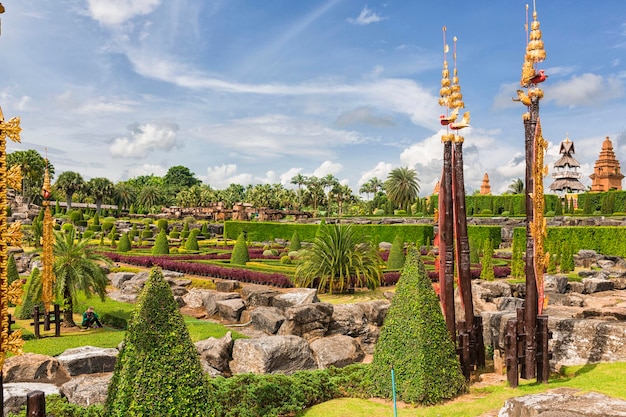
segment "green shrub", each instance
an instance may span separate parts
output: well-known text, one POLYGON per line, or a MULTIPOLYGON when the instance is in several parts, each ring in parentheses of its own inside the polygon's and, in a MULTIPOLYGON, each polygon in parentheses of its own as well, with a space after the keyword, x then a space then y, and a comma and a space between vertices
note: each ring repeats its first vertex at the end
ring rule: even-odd
POLYGON ((181 233, 181 237, 184 239, 186 239, 189 235, 189 223, 187 222, 185 222, 183 228, 183 229, 181 233))
POLYGON ((152 219, 148 217, 143 219, 143 223, 147 226, 151 225, 153 223, 153 219, 152 219))
POLYGON ((131 249, 131 243, 127 233, 123 233, 117 245, 117 252, 129 252, 131 249))
POLYGON ((94 232, 99 232, 102 230, 102 226, 99 224, 96 225, 92 224, 87 226, 87 230, 94 232))
POLYGON ((110 231, 107 237, 111 242, 113 245, 118 238, 119 240, 119 235, 115 226, 110 230, 110 231))
POLYGON ((87 230, 83 233, 83 237, 87 239, 92 239, 94 237, 95 233, 95 232, 91 230, 87 230))
POLYGON ((102 223, 102 225, 101 230, 108 233, 109 231, 113 229, 115 223, 106 221, 102 223))
POLYGON ((494 252, 493 250, 493 246, 490 240, 486 240, 484 244, 483 252, 481 262, 481 269, 480 278, 484 280, 491 281, 495 280, 494 268, 493 261, 493 256, 494 252))
POLYGON ((165 229, 167 233, 168 229, 168 220, 166 219, 158 219, 156 225, 157 225, 157 229, 165 229))
POLYGON ((392 244, 387 262, 387 268, 395 270, 403 267, 405 262, 404 241, 403 237, 401 235, 397 235, 392 244))
POLYGON ((74 225, 71 223, 65 223, 61 226, 61 230, 65 233, 67 233, 73 229, 74 229, 74 225))
POLYGON ((15 259, 13 253, 10 253, 7 264, 7 282, 9 285, 20 278, 15 259))
POLYGON ((96 212, 93 218, 92 225, 98 226, 99 224, 100 226, 99 216, 100 215, 96 212))
POLYGON ((296 231, 295 230, 291 238, 289 246, 289 251, 297 251, 301 249, 301 244, 298 232, 296 231))
POLYGON ((156 240, 152 249, 152 255, 162 255, 169 254, 169 244, 167 238, 166 231, 163 229, 161 229, 157 236, 156 240))
POLYGON ((291 264, 292 262, 290 256, 286 255, 284 257, 283 255, 280 259, 281 264, 291 264))
POLYGON ((508 211, 504 211, 500 214, 502 217, 506 217, 510 216, 510 212, 508 211))
MULTIPOLYGON (((154 268, 151 273, 129 322, 128 330, 116 362, 114 373, 110 383, 104 413, 104 417, 141 416, 161 416, 165 417, 202 416, 209 414, 211 393, 202 370, 198 353, 190 338, 189 333, 170 288, 159 268, 154 268)), ((158 236, 166 236, 163 228, 158 236)))
POLYGON ((176 231, 177 230, 173 230, 169 233, 169 237, 173 239, 177 239, 180 238, 180 232, 176 231))
POLYGON ((148 239, 153 237, 153 233, 151 229, 147 228, 145 228, 141 233, 141 237, 145 239, 148 239))
POLYGON ((560 263, 560 269, 561 273, 566 273, 574 271, 575 266, 573 254, 572 246, 570 242, 565 241, 563 244, 562 249, 560 263))
POLYGON ((416 249, 410 248, 403 270, 377 342, 371 367, 372 382, 376 393, 387 398, 392 398, 390 371, 392 365, 395 372, 397 395, 401 401, 426 405, 435 404, 454 397, 466 391, 467 387, 455 349, 442 314, 439 301, 416 249))
POLYGON ((241 233, 237 239, 232 251, 231 255, 230 264, 245 265, 250 259, 247 245, 245 241, 243 233, 241 233))
POLYGON ((483 209, 480 213, 480 215, 487 216, 491 215, 493 214, 491 210, 489 209, 483 209))
POLYGON ((184 245, 185 250, 192 251, 199 251, 199 246, 197 240, 197 236, 199 233, 199 229, 195 229, 190 232, 190 233, 185 242, 185 247, 184 245))
POLYGON ((74 210, 70 212, 70 220, 74 223, 78 222, 83 220, 83 215, 82 210, 74 210))
POLYGON ((19 311, 17 315, 20 319, 30 319, 32 316, 33 310, 35 306, 39 306, 41 312, 43 312, 45 307, 42 301, 42 294, 43 288, 41 278, 41 273, 38 268, 34 268, 27 280, 21 306, 18 306, 19 311))
POLYGON ((555 211, 548 211, 545 213, 545 217, 554 217, 555 215, 555 211))
POLYGON ((375 216, 383 216, 385 213, 386 212, 382 209, 378 208, 374 210, 372 214, 375 216))

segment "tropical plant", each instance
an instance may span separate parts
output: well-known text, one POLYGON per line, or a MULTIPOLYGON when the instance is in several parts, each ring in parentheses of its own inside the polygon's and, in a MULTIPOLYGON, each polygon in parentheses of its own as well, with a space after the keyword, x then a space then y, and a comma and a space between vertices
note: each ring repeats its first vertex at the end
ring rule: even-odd
POLYGON ((54 166, 46 159, 41 156, 36 150, 31 149, 24 151, 14 151, 6 156, 6 164, 8 169, 14 166, 19 166, 22 174, 22 194, 28 203, 40 203, 42 199, 41 192, 46 166, 51 179, 54 174, 54 166))
POLYGON ((68 326, 75 326, 73 318, 73 307, 76 302, 78 292, 83 292, 89 299, 95 292, 103 301, 106 294, 106 286, 108 282, 102 264, 111 265, 110 259, 96 251, 96 248, 89 246, 89 239, 76 239, 75 229, 73 228, 64 233, 55 231, 55 242, 53 248, 54 260, 53 269, 56 279, 54 287, 57 297, 63 301, 64 315, 64 324, 68 326))
POLYGON ((291 178, 291 179, 290 183, 298 186, 297 187, 298 207, 300 210, 302 207, 302 186, 306 184, 307 180, 306 176, 303 175, 299 173, 298 174, 291 178))
POLYGON ((179 190, 183 188, 186 188, 198 185, 202 182, 194 176, 194 175, 188 168, 184 166, 178 165, 169 168, 167 173, 163 178, 163 182, 166 187, 174 188, 175 190, 179 190))
POLYGON ((149 209, 153 207, 158 206, 162 204, 166 201, 166 197, 163 191, 159 186, 151 185, 146 185, 140 191, 137 199, 137 203, 144 207, 145 209, 149 209))
POLYGON ((17 307, 17 314, 18 318, 23 320, 32 318, 34 307, 38 306, 43 313, 44 309, 44 305, 42 301, 42 289, 41 272, 38 268, 34 268, 27 280, 25 287, 25 292, 22 298, 22 304, 17 307))
POLYGON ((397 206, 406 210, 407 208, 417 196, 420 189, 419 184, 419 179, 415 170, 407 167, 394 168, 390 173, 389 173, 384 187, 388 198, 391 201, 397 206))
POLYGON ((244 265, 250 260, 250 256, 243 232, 238 237, 232 251, 231 256, 230 263, 238 265, 244 265))
POLYGON ((525 188, 524 181, 520 178, 517 179, 512 181, 512 182, 509 186, 507 192, 511 194, 524 194, 525 190, 525 188))
POLYGON ((380 285, 382 274, 382 261, 377 250, 366 237, 359 233, 350 225, 336 225, 320 226, 319 233, 315 238, 310 249, 304 251, 301 263, 296 267, 295 280, 296 284, 301 287, 307 287, 316 286, 321 291, 332 293, 337 292, 342 292, 346 289, 356 286, 366 286, 370 288, 375 288, 380 285))
POLYGON ((117 359, 113 376, 111 380, 105 405, 104 417, 143 416, 152 416, 175 417, 208 415, 211 394, 201 366, 198 353, 190 338, 189 333, 169 285, 165 280, 160 268, 153 268, 131 317, 126 335, 117 359))
POLYGON ((72 197, 75 192, 82 190, 85 186, 85 182, 80 174, 76 172, 70 171, 66 171, 60 174, 54 186, 65 194, 66 198, 67 211, 71 210, 72 197))
POLYGON ((390 380, 390 370, 394 370, 398 397, 402 401, 427 405, 435 404, 455 397, 466 391, 467 387, 454 346, 441 311, 439 300, 416 249, 410 248, 408 256, 376 345, 371 370, 372 383, 377 394, 390 399, 393 395, 390 380))
POLYGON ((89 193, 94 197, 96 206, 96 211, 100 214, 100 210, 103 200, 104 199, 113 196, 114 185, 109 179, 102 177, 96 177, 89 180, 86 187, 89 193))
POLYGON ((131 205, 136 201, 137 195, 136 189, 133 186, 126 182, 119 182, 115 184, 113 192, 113 198, 116 204, 122 209, 130 209, 131 205))

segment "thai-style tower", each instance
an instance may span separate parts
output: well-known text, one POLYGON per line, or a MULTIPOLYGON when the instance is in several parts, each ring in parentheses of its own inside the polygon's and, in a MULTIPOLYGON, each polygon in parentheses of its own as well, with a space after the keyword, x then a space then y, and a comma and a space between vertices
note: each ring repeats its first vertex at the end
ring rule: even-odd
POLYGON ((567 193, 577 193, 585 191, 585 187, 580 181, 582 174, 578 172, 580 165, 578 161, 572 156, 575 152, 574 143, 567 138, 561 142, 559 153, 562 155, 560 159, 554 163, 554 171, 551 176, 556 180, 548 188, 561 196, 567 193))
POLYGON ((592 180, 592 186, 591 191, 598 192, 613 190, 622 190, 622 180, 624 176, 621 172, 619 161, 616 158, 611 140, 607 136, 603 142, 601 151, 598 160, 595 161, 594 172, 590 177, 592 180))
POLYGON ((491 188, 488 174, 486 173, 485 172, 480 189, 480 195, 491 195, 491 188))

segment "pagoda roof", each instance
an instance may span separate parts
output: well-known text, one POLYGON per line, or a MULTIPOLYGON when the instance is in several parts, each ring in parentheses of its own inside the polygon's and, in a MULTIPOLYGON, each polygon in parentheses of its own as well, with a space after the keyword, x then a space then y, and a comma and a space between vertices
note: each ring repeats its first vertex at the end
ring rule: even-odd
POLYGON ((550 190, 557 191, 569 190, 574 191, 585 191, 586 189, 584 185, 576 179, 562 178, 556 180, 549 186, 550 190))
POLYGON ((558 160, 554 163, 554 167, 563 167, 567 166, 574 167, 580 167, 580 163, 574 158, 568 154, 565 154, 558 160))

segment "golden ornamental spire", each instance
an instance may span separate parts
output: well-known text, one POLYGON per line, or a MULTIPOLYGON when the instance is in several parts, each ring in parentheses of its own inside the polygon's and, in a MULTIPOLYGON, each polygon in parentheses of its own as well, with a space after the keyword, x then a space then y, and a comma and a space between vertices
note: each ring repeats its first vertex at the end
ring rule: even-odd
POLYGON ((51 194, 51 187, 48 167, 49 163, 46 157, 46 166, 44 176, 44 181, 42 191, 44 211, 43 228, 43 254, 42 261, 43 265, 42 272, 42 298, 45 308, 45 314, 49 314, 50 306, 53 299, 53 293, 52 289, 55 281, 55 277, 53 271, 53 220, 49 205, 49 201, 51 194))
POLYGON ((528 31, 528 5, 526 5, 526 22, 525 27, 527 35, 527 43, 524 61, 522 69, 522 75, 520 83, 522 87, 528 87, 532 84, 537 84, 545 79, 544 71, 537 72, 536 68, 536 64, 545 60, 546 58, 546 53, 539 22, 537 19, 537 12, 535 6, 533 8, 533 20, 531 24, 531 29, 529 34, 528 31))

